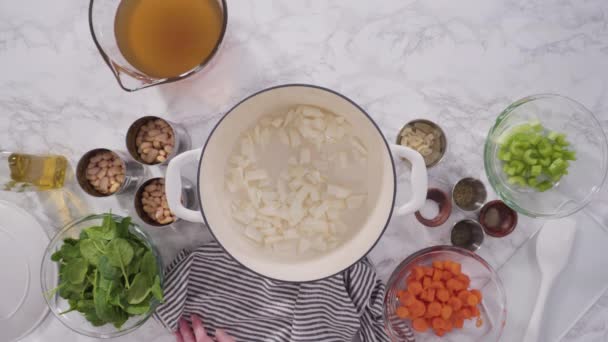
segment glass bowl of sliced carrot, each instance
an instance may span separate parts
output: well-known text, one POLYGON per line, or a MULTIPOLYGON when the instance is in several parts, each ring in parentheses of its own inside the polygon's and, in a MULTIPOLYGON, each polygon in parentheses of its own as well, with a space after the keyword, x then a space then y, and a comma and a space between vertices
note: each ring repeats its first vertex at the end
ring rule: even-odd
POLYGON ((392 341, 414 341, 418 342, 445 341, 490 342, 499 340, 504 328, 506 317, 506 299, 501 280, 491 266, 476 254, 462 248, 450 246, 434 246, 415 253, 408 257, 395 269, 388 282, 384 303, 385 328, 392 341))

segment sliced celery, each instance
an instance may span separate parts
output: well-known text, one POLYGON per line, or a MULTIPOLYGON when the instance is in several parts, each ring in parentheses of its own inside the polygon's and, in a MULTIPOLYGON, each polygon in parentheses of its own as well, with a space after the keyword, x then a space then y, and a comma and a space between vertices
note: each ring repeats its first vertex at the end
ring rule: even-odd
POLYGON ((536 177, 536 176, 540 176, 542 172, 542 166, 540 165, 535 165, 531 167, 530 171, 530 175, 536 177))
POLYGON ((536 186, 536 189, 542 192, 546 191, 552 188, 553 187, 553 183, 549 181, 544 181, 540 183, 536 186))
POLYGON ((530 187, 542 192, 549 189, 564 176, 568 174, 569 162, 576 160, 576 154, 567 140, 565 134, 546 130, 537 119, 521 124, 512 128, 498 139, 499 149, 497 156, 503 163, 503 171, 508 176, 508 182, 524 187, 530 187))
POLYGON ((523 160, 526 164, 533 165, 537 164, 538 162, 538 152, 537 154, 536 150, 530 149, 526 151, 525 151, 523 156, 523 160))
POLYGON ((521 176, 512 176, 508 178, 508 182, 511 184, 515 184, 524 187, 527 185, 527 182, 525 178, 521 176))

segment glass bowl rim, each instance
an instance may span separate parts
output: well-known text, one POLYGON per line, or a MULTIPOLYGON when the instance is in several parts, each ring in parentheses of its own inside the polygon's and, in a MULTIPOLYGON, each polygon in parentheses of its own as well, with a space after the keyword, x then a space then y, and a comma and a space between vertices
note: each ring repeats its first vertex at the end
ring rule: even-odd
MULTIPOLYGON (((131 317, 142 317, 130 327, 112 332, 106 333, 98 333, 85 331, 68 324, 64 317, 56 311, 50 301, 54 299, 57 294, 50 298, 46 294, 46 276, 47 269, 44 264, 46 263, 54 266, 55 262, 45 260, 52 255, 52 249, 58 247, 58 243, 62 240, 61 236, 78 225, 88 221, 103 219, 104 214, 89 214, 73 220, 66 224, 52 236, 45 250, 43 258, 41 261, 41 272, 40 283, 42 294, 50 312, 65 326, 71 330, 81 335, 96 338, 104 339, 115 338, 130 333, 143 325, 149 318, 153 316, 157 308, 161 303, 156 300, 153 301, 150 311, 144 315, 137 315, 131 317)), ((146 232, 136 223, 131 221, 129 227, 145 238, 145 242, 150 248, 156 259, 161 286, 164 289, 164 276, 161 257, 150 235, 146 232)), ((114 219, 121 219, 127 217, 110 213, 114 219)), ((57 280, 59 279, 57 273, 57 280)))
POLYGON ((605 132, 601 127, 600 122, 589 109, 579 102, 567 96, 553 93, 541 93, 531 95, 518 99, 506 107, 498 116, 487 134, 484 146, 484 169, 488 180, 492 188, 499 198, 518 213, 535 218, 560 218, 572 215, 586 207, 605 184, 608 177, 608 160, 606 153, 604 156, 604 160, 601 166, 603 170, 602 180, 597 184, 595 188, 590 191, 582 202, 574 208, 567 211, 560 212, 561 208, 552 213, 539 213, 523 208, 512 200, 502 191, 498 188, 499 180, 490 173, 491 163, 488 157, 491 152, 491 147, 493 143, 491 138, 496 132, 501 123, 511 115, 514 109, 531 102, 542 99, 555 99, 564 100, 572 104, 582 112, 586 114, 587 118, 591 119, 593 125, 599 128, 599 134, 600 140, 603 140, 603 152, 608 151, 608 140, 605 132))

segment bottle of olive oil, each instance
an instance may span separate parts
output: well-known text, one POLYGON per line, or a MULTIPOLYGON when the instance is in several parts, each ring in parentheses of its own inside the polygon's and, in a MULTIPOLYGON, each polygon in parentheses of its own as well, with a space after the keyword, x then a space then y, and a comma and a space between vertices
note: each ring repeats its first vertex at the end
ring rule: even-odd
POLYGON ((58 155, 34 155, 6 152, 2 152, 1 163, 7 163, 8 168, 4 165, 0 168, 0 172, 8 174, 8 178, 6 174, 0 175, 3 180, 3 190, 10 191, 25 191, 48 190, 55 189, 63 187, 68 163, 65 157, 58 155))

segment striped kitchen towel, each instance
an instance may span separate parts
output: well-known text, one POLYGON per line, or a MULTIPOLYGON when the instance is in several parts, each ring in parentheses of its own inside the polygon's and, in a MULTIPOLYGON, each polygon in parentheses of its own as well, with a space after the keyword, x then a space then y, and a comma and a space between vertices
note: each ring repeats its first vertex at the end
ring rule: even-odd
POLYGON ((385 287, 376 276, 374 269, 366 259, 339 274, 316 282, 297 284, 274 281, 259 276, 235 262, 216 242, 201 246, 192 252, 182 251, 167 269, 165 285, 165 302, 156 310, 156 317, 168 329, 175 331, 182 316, 188 320, 192 313, 200 316, 208 331, 213 333, 217 327, 224 329, 239 342, 260 341, 352 341, 356 334, 363 342, 390 341, 384 330, 383 315, 383 299, 385 287))

